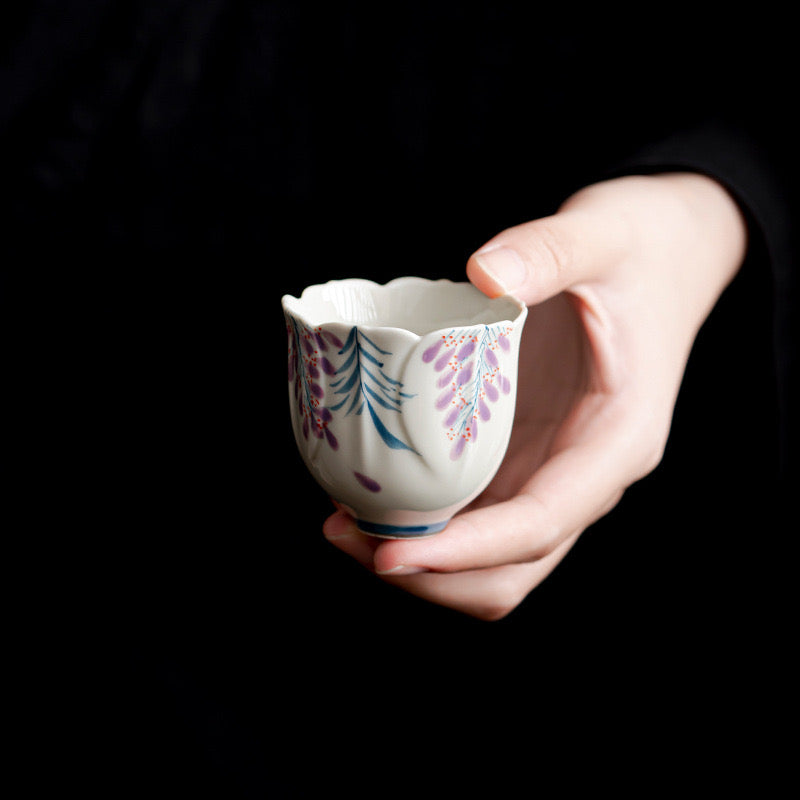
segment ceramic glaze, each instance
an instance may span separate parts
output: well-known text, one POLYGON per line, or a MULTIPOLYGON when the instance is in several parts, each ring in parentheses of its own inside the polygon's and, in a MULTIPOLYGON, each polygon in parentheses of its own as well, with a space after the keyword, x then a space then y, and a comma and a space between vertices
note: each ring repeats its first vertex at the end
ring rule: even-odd
POLYGON ((527 311, 522 303, 509 297, 489 299, 470 284, 405 277, 383 285, 360 279, 334 281, 306 288, 300 298, 282 297, 288 340, 288 378, 291 418, 295 439, 306 466, 323 489, 351 513, 362 531, 378 536, 400 538, 429 535, 443 529, 454 514, 477 496, 494 476, 506 451, 514 415, 519 342, 527 311))

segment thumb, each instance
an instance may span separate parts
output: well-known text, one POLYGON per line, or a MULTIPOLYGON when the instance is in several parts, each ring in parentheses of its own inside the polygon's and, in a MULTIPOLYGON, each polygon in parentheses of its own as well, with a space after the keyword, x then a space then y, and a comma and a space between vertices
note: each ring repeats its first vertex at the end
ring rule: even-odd
POLYGON ((620 256, 624 238, 621 223, 593 210, 570 208, 550 216, 524 223, 501 232, 470 257, 467 264, 467 276, 476 287, 489 297, 512 294, 528 305, 539 303, 580 283, 599 277, 609 263, 620 256))

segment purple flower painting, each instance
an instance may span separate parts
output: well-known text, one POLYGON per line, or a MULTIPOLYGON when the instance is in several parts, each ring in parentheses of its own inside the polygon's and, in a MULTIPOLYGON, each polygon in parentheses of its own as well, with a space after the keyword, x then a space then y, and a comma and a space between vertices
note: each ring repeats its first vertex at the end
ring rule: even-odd
POLYGON ((289 315, 287 319, 287 330, 289 346, 288 359, 288 381, 293 384, 293 395, 300 415, 302 435, 307 439, 311 434, 319 439, 325 439, 333 449, 338 449, 338 441, 330 427, 333 417, 331 410, 327 407, 325 393, 320 381, 321 372, 331 376, 335 375, 336 371, 328 356, 332 355, 332 351, 342 347, 342 342, 330 332, 310 329, 289 315))
POLYGON ((466 445, 477 440, 479 425, 491 419, 491 405, 511 392, 511 382, 501 369, 501 361, 511 350, 509 338, 512 326, 498 325, 485 325, 481 328, 455 329, 445 334, 423 352, 422 358, 425 363, 431 363, 438 374, 437 387, 441 391, 436 400, 436 408, 442 412, 447 437, 453 442, 450 455, 453 460, 460 459, 466 445))

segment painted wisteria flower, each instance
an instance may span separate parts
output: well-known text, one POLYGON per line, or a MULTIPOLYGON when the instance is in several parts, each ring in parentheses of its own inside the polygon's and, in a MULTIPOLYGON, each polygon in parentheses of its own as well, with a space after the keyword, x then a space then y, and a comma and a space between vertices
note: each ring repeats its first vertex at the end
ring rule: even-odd
POLYGON ((391 355, 388 351, 383 350, 354 325, 346 341, 337 354, 347 358, 339 365, 336 372, 338 379, 330 385, 336 395, 342 395, 341 401, 331 407, 331 412, 346 408, 346 415, 353 413, 360 415, 366 411, 383 442, 392 449, 416 451, 390 431, 380 415, 386 411, 399 413, 404 402, 414 396, 403 392, 403 383, 385 374, 383 357, 391 355))
POLYGON ((445 413, 444 422, 446 434, 453 443, 450 455, 453 460, 460 458, 467 443, 477 441, 479 421, 486 422, 491 418, 490 402, 495 404, 502 394, 507 395, 511 392, 511 381, 501 370, 499 354, 507 353, 512 349, 508 336, 513 328, 505 325, 484 326, 479 328, 453 330, 443 335, 422 353, 424 363, 432 363, 435 370, 441 374, 436 385, 442 390, 436 401, 436 408, 445 413))
POLYGON ((333 377, 337 372, 328 357, 332 350, 340 349, 344 345, 338 337, 326 330, 308 328, 290 315, 287 320, 287 331, 289 343, 288 364, 288 380, 293 383, 293 394, 300 415, 302 435, 307 439, 311 434, 319 439, 325 439, 333 449, 338 449, 338 440, 329 427, 333 417, 331 411, 324 403, 325 393, 320 381, 321 372, 333 377))

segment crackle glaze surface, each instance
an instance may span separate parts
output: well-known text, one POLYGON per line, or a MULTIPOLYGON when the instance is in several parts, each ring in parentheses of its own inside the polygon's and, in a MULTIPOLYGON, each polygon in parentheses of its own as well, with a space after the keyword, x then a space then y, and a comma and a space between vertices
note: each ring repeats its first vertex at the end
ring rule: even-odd
POLYGON ((488 300, 469 284, 404 277, 383 285, 355 279, 306 288, 301 298, 283 297, 288 343, 288 376, 291 418, 297 446, 311 474, 331 496, 350 510, 363 530, 376 535, 402 537, 426 535, 442 529, 453 514, 476 496, 494 475, 506 450, 514 413, 519 338, 526 314, 525 306, 510 299, 488 300))

